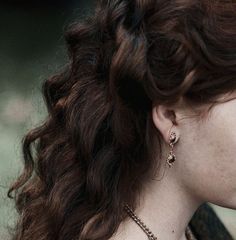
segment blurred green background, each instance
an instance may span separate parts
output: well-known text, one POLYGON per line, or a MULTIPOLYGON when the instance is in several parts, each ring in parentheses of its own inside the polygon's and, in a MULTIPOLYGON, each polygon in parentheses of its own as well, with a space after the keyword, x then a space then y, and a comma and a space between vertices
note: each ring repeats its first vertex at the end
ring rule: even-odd
MULTIPOLYGON (((91 9, 92 1, 83 0, 34 1, 17 1, 9 1, 7 3, 0 3, 0 27, 1 31, 0 46, 0 134, 0 157, 1 161, 0 168, 0 239, 8 240, 7 226, 14 224, 16 213, 12 201, 7 198, 6 194, 9 184, 20 174, 22 167, 21 139, 27 131, 44 119, 46 111, 40 90, 42 81, 47 78, 61 68, 67 61, 66 49, 62 32, 64 27, 69 23, 75 19, 83 18, 91 9)), ((236 240, 236 211, 212 205, 217 213, 236 240)))

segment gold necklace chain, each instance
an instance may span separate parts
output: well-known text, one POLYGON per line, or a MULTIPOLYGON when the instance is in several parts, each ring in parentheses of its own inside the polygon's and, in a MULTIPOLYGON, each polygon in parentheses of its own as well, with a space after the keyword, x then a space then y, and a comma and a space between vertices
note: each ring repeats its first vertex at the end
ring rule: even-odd
MULTIPOLYGON (((124 207, 126 211, 129 215, 141 228, 146 234, 147 235, 149 240, 158 240, 157 238, 143 222, 133 211, 129 206, 130 205, 126 204, 125 205, 124 207)), ((186 231, 186 236, 188 240, 196 240, 196 239, 193 234, 190 228, 189 227, 188 225, 186 231)))

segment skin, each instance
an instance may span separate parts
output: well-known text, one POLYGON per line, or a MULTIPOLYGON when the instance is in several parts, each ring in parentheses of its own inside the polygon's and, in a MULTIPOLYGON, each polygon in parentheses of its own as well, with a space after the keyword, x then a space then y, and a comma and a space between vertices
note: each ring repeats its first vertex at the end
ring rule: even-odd
MULTIPOLYGON (((174 106, 169 107, 162 105, 153 105, 152 113, 153 121, 157 129, 161 132, 163 139, 162 143, 163 153, 161 157, 162 164, 160 169, 152 180, 148 181, 142 195, 139 206, 135 211, 136 215, 144 222, 159 240, 165 239, 172 240, 186 240, 185 234, 185 230, 194 213, 202 203, 209 202, 227 208, 236 209, 236 133, 235 129, 236 109, 236 99, 230 99, 236 97, 236 93, 223 95, 223 99, 228 99, 228 101, 214 106, 209 113, 201 120, 195 116, 193 109, 182 100, 174 106), (171 169, 167 166, 165 161, 170 149, 168 144, 170 131, 174 131, 177 136, 177 142, 174 146, 174 153, 177 159, 171 169)), ((147 239, 146 235, 142 230, 132 219, 128 218, 127 221, 121 223, 117 232, 111 240, 126 240, 130 239, 143 240, 147 239)))

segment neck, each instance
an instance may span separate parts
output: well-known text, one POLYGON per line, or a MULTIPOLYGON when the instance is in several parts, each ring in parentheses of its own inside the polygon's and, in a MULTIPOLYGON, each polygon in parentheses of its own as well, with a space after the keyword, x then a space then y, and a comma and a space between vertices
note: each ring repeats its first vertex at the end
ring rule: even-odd
MULTIPOLYGON (((148 183, 142 195, 139 206, 134 212, 158 239, 178 240, 182 240, 186 239, 185 235, 185 231, 194 213, 203 202, 199 200, 188 191, 186 189, 180 181, 178 181, 174 174, 174 169, 166 169, 166 175, 160 180, 155 179, 148 183)), ((130 235, 134 239, 140 240, 148 238, 146 235, 133 219, 129 219, 125 228, 125 235, 128 239, 130 235)))

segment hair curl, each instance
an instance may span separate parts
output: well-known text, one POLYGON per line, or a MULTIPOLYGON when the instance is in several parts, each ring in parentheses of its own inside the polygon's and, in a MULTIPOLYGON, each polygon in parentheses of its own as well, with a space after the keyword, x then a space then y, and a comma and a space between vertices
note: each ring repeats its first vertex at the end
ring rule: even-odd
POLYGON ((181 97, 194 106, 217 102, 217 97, 236 89, 236 2, 228 0, 176 0, 172 1, 162 0, 99 0, 93 15, 89 15, 83 20, 71 23, 64 33, 68 51, 69 60, 62 70, 49 78, 42 84, 42 90, 48 114, 43 123, 28 132, 22 139, 22 147, 24 162, 24 170, 12 184, 8 191, 8 197, 14 199, 19 216, 12 239, 17 240, 70 240, 74 239, 87 240, 100 240, 109 239, 118 228, 119 224, 127 217, 123 210, 123 204, 128 203, 134 210, 137 205, 139 195, 144 185, 158 167, 157 157, 161 152, 161 136, 153 124, 151 114, 152 104, 175 104, 181 97))

